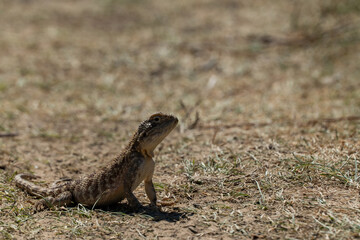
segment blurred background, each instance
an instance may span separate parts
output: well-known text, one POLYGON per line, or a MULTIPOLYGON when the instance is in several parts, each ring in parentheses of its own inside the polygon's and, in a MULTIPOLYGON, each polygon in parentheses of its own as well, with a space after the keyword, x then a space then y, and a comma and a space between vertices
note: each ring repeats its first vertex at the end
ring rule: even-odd
POLYGON ((26 0, 2 1, 0 3, 0 82, 1 122, 0 127, 2 131, 17 130, 25 131, 30 122, 42 128, 41 120, 48 119, 60 123, 64 121, 84 121, 79 127, 95 120, 118 121, 122 119, 140 120, 156 111, 171 112, 186 118, 198 111, 202 122, 219 120, 223 122, 250 121, 298 121, 323 117, 339 117, 359 114, 360 99, 359 60, 359 18, 360 4, 357 0, 338 1, 332 0, 310 1, 243 1, 229 0, 221 1, 209 0, 172 2, 157 0, 56 1, 26 0))

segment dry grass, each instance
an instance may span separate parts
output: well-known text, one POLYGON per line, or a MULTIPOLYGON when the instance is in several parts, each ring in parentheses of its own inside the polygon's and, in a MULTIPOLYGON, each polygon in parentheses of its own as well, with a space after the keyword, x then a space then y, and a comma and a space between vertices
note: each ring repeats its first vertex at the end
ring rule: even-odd
MULTIPOLYGON (((359 12, 360 6, 357 1, 279 1, 275 4, 269 1, 202 0, 198 1, 122 0, 88 1, 0 0, 0 7, 0 226, 0 238, 9 239, 105 239, 157 239, 234 239, 283 238, 290 239, 347 239, 360 237, 359 185, 360 129, 359 12), (32 207, 35 200, 15 187, 11 180, 17 172, 31 172, 41 176, 46 183, 64 176, 73 177, 88 173, 102 166, 120 151, 140 121, 156 111, 175 113, 181 120, 180 127, 160 145, 156 153, 155 183, 159 199, 163 202, 163 213, 133 213, 126 209, 126 202, 107 209, 89 209, 81 206, 34 213, 32 207)), ((135 193, 145 205, 148 201, 141 187, 135 193)))

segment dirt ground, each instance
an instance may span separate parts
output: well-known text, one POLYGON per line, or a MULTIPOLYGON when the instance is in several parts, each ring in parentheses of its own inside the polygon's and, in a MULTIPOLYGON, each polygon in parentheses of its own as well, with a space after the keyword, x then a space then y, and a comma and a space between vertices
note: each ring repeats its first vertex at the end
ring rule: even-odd
MULTIPOLYGON (((357 0, 339 1, 301 1, 279 0, 275 1, 197 0, 170 1, 152 0, 69 0, 59 1, 37 0, 0 0, 0 238, 7 239, 345 239, 360 238, 359 168, 360 152, 360 16, 360 4, 357 0), (139 213, 130 211, 125 200, 114 207, 90 209, 79 205, 34 213, 33 205, 38 200, 18 189, 13 183, 15 173, 32 173, 42 178, 38 183, 45 185, 64 176, 74 178, 92 172, 105 165, 120 152, 142 120, 159 111, 175 114, 181 123, 159 146, 155 153, 156 166, 154 180, 158 198, 162 204, 162 214, 148 210, 139 213)), ((142 185, 134 193, 144 205, 149 203, 142 185)))

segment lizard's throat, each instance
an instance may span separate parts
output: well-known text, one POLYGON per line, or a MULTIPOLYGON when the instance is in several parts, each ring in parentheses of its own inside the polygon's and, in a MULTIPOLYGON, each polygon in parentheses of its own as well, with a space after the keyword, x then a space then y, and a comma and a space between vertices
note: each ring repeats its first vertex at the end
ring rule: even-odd
POLYGON ((141 152, 145 157, 148 157, 153 158, 154 157, 154 153, 153 150, 150 150, 142 149, 141 152))
POLYGON ((154 156, 154 151, 156 147, 155 145, 155 147, 149 146, 145 147, 140 144, 139 143, 136 147, 136 150, 141 153, 144 157, 148 157, 153 158, 154 156))

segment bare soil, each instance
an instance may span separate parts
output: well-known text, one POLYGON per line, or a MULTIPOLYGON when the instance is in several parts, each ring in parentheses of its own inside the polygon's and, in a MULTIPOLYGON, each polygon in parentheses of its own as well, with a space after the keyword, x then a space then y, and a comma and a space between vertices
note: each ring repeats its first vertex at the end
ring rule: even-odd
MULTIPOLYGON (((124 0, 69 0, 59 1, 37 0, 0 0, 0 238, 7 239, 284 239, 347 239, 360 238, 359 168, 360 150, 360 63, 359 5, 358 1, 272 1, 200 0, 196 1, 124 0), (155 153, 156 167, 154 181, 162 212, 134 212, 128 209, 126 201, 103 209, 89 209, 80 205, 37 212, 32 208, 37 199, 21 191, 11 182, 16 173, 32 173, 41 177, 39 184, 47 184, 62 177, 76 178, 101 168, 121 151, 141 121, 157 111, 175 114, 181 120, 178 128, 162 142, 155 153)), ((144 205, 149 203, 142 185, 134 193, 144 205)))

